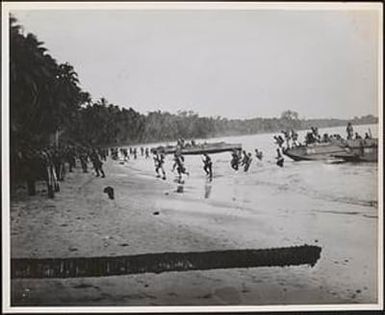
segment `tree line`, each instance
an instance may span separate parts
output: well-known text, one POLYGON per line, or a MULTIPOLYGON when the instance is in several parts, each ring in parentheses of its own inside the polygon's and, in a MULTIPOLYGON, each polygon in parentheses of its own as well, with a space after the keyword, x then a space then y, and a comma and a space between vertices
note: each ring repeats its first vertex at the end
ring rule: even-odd
MULTIPOLYGON (((346 125, 347 120, 329 119, 300 119, 295 111, 287 110, 278 118, 229 119, 220 117, 202 117, 191 111, 180 111, 174 114, 169 112, 155 111, 145 114, 110 103, 104 98, 94 101, 88 92, 81 89, 77 73, 70 63, 60 63, 51 56, 48 51, 35 35, 30 33, 26 34, 15 18, 10 17, 10 126, 11 148, 16 150, 20 146, 27 145, 39 147, 51 143, 54 135, 60 135, 61 142, 97 146, 108 146, 165 141, 173 141, 180 137, 191 139, 230 135, 237 135, 272 132, 290 129, 306 129, 311 126, 328 127, 346 125)), ((353 124, 362 124, 377 123, 378 119, 371 115, 352 119, 353 124)))

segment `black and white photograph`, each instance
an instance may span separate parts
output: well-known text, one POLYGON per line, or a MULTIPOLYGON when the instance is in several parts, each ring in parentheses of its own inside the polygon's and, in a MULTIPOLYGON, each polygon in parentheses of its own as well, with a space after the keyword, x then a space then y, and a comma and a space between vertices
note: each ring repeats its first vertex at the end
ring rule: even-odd
POLYGON ((2 238, 3 312, 76 311, 188 311, 375 310, 383 309, 383 29, 382 2, 293 3, 231 2, 2 2, 2 238))

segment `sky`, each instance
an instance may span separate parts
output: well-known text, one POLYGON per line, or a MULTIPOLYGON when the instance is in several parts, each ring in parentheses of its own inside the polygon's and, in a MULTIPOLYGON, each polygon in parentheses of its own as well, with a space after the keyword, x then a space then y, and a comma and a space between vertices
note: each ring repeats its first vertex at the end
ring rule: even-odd
POLYGON ((202 116, 219 116, 231 118, 278 117, 284 111, 290 109, 298 112, 301 118, 350 118, 369 114, 378 115, 378 63, 378 11, 370 10, 349 11, 325 10, 320 11, 270 10, 38 10, 19 11, 11 12, 24 27, 25 31, 34 33, 59 63, 68 62, 73 65, 79 76, 82 88, 90 93, 94 100, 104 97, 113 104, 134 109, 142 113, 159 110, 175 113, 179 110, 192 110, 202 116))

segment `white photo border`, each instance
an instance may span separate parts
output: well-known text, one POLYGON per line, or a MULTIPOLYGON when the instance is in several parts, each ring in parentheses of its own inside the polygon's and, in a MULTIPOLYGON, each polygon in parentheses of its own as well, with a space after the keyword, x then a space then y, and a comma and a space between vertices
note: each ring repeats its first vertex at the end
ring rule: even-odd
POLYGON ((160 306, 100 307, 11 307, 10 302, 10 204, 9 150, 10 146, 9 139, 9 15, 12 10, 114 10, 118 9, 131 10, 267 10, 378 10, 379 15, 378 28, 378 48, 378 96, 379 140, 380 149, 384 147, 383 140, 383 16, 382 2, 350 2, 214 2, 2 2, 2 258, 2 274, 3 278, 2 287, 2 312, 7 313, 58 313, 62 312, 69 313, 133 313, 156 312, 162 313, 176 312, 180 313, 191 312, 272 312, 295 311, 318 311, 383 310, 383 284, 383 219, 383 151, 379 149, 378 178, 378 276, 378 294, 377 299, 378 303, 374 304, 282 305, 266 306, 160 306))

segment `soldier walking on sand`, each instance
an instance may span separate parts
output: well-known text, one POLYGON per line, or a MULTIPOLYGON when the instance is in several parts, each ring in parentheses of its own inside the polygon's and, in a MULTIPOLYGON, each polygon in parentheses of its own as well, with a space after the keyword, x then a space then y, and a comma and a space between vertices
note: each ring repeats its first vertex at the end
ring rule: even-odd
POLYGON ((99 177, 101 173, 102 176, 100 177, 104 178, 105 176, 104 172, 102 168, 103 163, 102 162, 99 157, 95 149, 93 149, 92 154, 91 152, 90 158, 92 162, 96 173, 96 177, 99 177))
POLYGON ((75 152, 73 147, 72 146, 68 146, 66 155, 68 164, 69 164, 69 172, 72 172, 72 169, 76 167, 75 152))
POLYGON ((88 164, 88 154, 86 150, 84 149, 83 148, 79 154, 79 157, 81 165, 83 172, 83 173, 87 173, 89 171, 87 170, 88 164))

